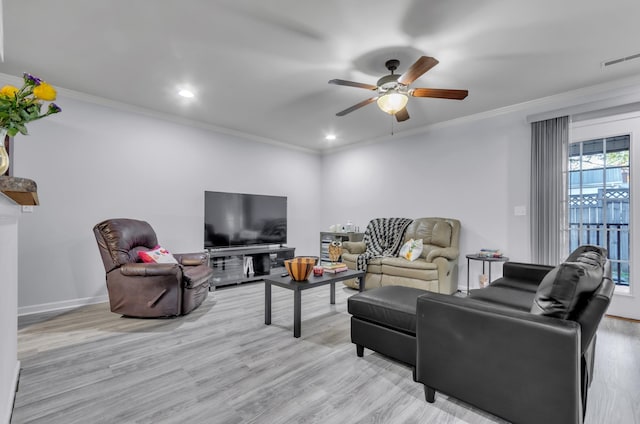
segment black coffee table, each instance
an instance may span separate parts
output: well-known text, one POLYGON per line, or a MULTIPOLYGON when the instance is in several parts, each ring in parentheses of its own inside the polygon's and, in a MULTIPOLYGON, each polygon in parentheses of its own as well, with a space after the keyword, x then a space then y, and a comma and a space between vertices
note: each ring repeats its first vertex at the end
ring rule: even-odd
POLYGON ((294 281, 289 276, 283 277, 276 273, 269 276, 264 276, 265 290, 265 325, 271 325, 271 286, 273 285, 294 291, 294 323, 293 332, 294 337, 299 338, 301 333, 301 291, 330 284, 330 304, 335 304, 335 283, 355 278, 359 278, 359 290, 363 292, 365 283, 364 278, 365 273, 362 271, 349 270, 333 274, 325 272, 323 276, 317 277, 310 275, 307 281, 294 281))

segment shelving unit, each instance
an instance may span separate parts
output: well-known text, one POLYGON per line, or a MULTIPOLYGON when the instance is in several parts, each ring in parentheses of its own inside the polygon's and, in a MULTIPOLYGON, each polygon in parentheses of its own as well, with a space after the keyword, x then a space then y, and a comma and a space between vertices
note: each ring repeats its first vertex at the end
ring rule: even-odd
POLYGON ((330 262, 328 255, 328 248, 332 241, 339 240, 343 242, 348 241, 363 241, 364 233, 347 232, 349 233, 342 232, 320 232, 320 263, 322 264, 330 262))
POLYGON ((295 257, 295 248, 291 247, 278 247, 274 248, 264 247, 260 248, 220 249, 221 250, 212 249, 208 251, 209 257, 209 265, 214 271, 210 284, 214 287, 261 280, 265 275, 285 273, 284 260, 295 257), (254 271, 254 275, 245 275, 244 270, 245 258, 252 258, 254 271))

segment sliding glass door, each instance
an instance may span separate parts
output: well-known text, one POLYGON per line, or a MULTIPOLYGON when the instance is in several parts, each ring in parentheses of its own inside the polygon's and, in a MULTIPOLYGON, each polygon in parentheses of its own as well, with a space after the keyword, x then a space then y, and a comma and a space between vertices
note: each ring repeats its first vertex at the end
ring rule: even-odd
POLYGON ((612 267, 612 276, 617 287, 616 291, 628 291, 630 284, 630 171, 630 134, 624 134, 615 136, 571 143, 569 147, 568 164, 568 196, 569 252, 582 244, 593 244, 607 247, 612 267))

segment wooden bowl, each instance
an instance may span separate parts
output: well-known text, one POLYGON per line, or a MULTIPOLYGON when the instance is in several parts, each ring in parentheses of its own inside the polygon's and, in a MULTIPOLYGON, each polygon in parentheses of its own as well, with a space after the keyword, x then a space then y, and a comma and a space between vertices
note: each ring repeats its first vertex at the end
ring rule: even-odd
POLYGON ((302 281, 307 280, 309 276, 313 270, 314 265, 316 264, 317 258, 313 257, 294 257, 296 258, 285 260, 284 265, 292 279, 296 281, 302 281))

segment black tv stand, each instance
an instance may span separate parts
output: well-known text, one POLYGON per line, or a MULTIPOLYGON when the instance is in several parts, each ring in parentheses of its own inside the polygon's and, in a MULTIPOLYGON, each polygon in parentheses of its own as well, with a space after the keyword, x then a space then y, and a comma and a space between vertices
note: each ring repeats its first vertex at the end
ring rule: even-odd
POLYGON ((212 287, 228 285, 261 280, 265 275, 276 274, 280 274, 285 271, 284 266, 284 260, 295 257, 295 248, 291 247, 281 247, 270 247, 266 246, 223 249, 209 249, 209 266, 215 271, 211 281, 212 287), (254 275, 245 275, 244 268, 245 257, 250 257, 253 263, 254 271, 254 275))

